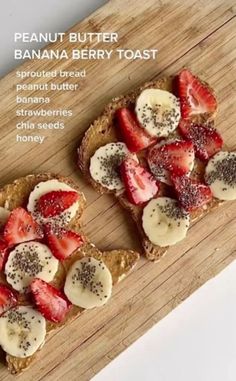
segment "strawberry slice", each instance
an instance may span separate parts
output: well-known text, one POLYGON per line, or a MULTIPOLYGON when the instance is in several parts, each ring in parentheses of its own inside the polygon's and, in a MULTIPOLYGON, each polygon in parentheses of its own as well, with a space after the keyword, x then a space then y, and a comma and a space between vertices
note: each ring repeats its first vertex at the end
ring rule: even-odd
POLYGON ((201 114, 207 113, 212 114, 216 111, 217 107, 217 102, 215 97, 212 92, 207 85, 200 81, 200 79, 192 74, 189 70, 183 69, 180 73, 178 77, 178 91, 180 99, 181 107, 181 113, 183 118, 185 119, 192 115, 201 114))
POLYGON ((41 196, 38 201, 38 207, 41 213, 45 218, 57 216, 58 215, 64 211, 69 208, 78 200, 79 196, 77 192, 75 191, 64 191, 58 190, 60 191, 52 191, 41 196))
POLYGON ((6 286, 2 284, 0 284, 0 315, 1 315, 8 310, 13 307, 17 305, 18 300, 17 295, 16 293, 6 286))
POLYGON ((208 160, 216 153, 221 150, 223 144, 223 140, 220 134, 216 130, 213 126, 201 125, 191 122, 191 120, 185 120, 183 119, 180 121, 179 128, 182 136, 192 141, 194 148, 196 157, 202 160, 208 160))
POLYGON ((135 115, 132 111, 127 108, 121 108, 117 110, 116 114, 120 130, 125 143, 130 151, 134 153, 144 149, 151 145, 155 143, 157 139, 154 137, 150 137, 146 132, 140 125, 135 115))
POLYGON ((63 321, 67 313, 72 305, 68 300, 64 294, 59 290, 54 287, 41 279, 35 278, 30 285, 31 291, 38 309, 43 316, 48 320, 57 323, 63 321))
POLYGON ((153 169, 155 173, 159 173, 164 169, 169 171, 179 176, 187 173, 192 170, 194 159, 194 150, 193 145, 191 141, 187 141, 175 140, 177 141, 170 142, 160 146, 160 145, 155 146, 149 150, 148 155, 148 160, 149 166, 153 169))
POLYGON ((198 182, 186 176, 180 176, 172 175, 172 181, 174 185, 177 195, 179 201, 181 205, 185 210, 189 211, 193 211, 204 205, 209 202, 212 198, 212 193, 210 187, 204 184, 198 182))
POLYGON ((21 207, 19 207, 12 211, 5 226, 4 231, 4 237, 8 244, 9 245, 14 245, 19 243, 43 238, 43 233, 40 227, 34 220, 30 213, 21 207))
POLYGON ((84 238, 80 235, 72 231, 67 230, 58 228, 57 231, 53 230, 49 225, 45 225, 45 232, 47 241, 50 248, 53 254, 56 258, 60 260, 64 260, 70 256, 71 256, 73 252, 83 245, 84 241, 84 238))
POLYGON ((127 196, 130 202, 136 205, 142 204, 147 201, 154 197, 157 193, 159 189, 158 183, 149 172, 136 161, 132 158, 128 158, 123 161, 120 168, 123 181, 125 185, 127 196))
POLYGON ((5 264, 7 260, 8 254, 8 246, 6 242, 7 241, 4 241, 1 237, 0 239, 0 271, 3 271, 4 269, 5 264))

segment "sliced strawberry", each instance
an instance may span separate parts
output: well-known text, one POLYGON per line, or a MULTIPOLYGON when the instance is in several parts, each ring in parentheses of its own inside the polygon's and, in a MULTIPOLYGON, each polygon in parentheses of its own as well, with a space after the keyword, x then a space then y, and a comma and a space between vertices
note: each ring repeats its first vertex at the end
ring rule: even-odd
POLYGON ((201 82, 199 78, 195 76, 187 69, 183 69, 180 73, 178 77, 178 90, 181 106, 181 110, 182 118, 186 119, 190 116, 197 114, 202 114, 207 113, 212 114, 216 111, 217 107, 217 102, 215 97, 209 87, 202 82, 201 82))
POLYGON ((84 238, 80 235, 72 231, 67 230, 58 228, 58 229, 59 230, 55 231, 48 225, 46 226, 45 227, 45 232, 47 241, 50 248, 53 254, 57 259, 62 260, 66 259, 67 258, 76 250, 83 245, 84 241, 84 238))
POLYGON ((151 145, 155 143, 157 139, 148 135, 144 129, 140 125, 135 115, 132 111, 127 108, 119 108, 116 113, 119 125, 120 130, 123 138, 128 148, 132 152, 137 152, 146 148, 151 145))
POLYGON ((188 173, 192 168, 194 160, 194 152, 193 145, 191 141, 187 141, 175 140, 177 141, 167 143, 160 146, 160 145, 155 146, 149 150, 148 155, 148 161, 150 168, 152 168, 155 173, 159 173, 164 169, 169 171, 177 175, 182 175, 188 173))
POLYGON ((2 284, 0 284, 0 315, 1 315, 8 310, 13 307, 17 305, 18 300, 17 295, 16 293, 6 286, 2 284))
POLYGON ((20 207, 12 211, 6 224, 4 230, 4 237, 8 244, 9 245, 14 245, 19 243, 37 239, 43 238, 43 233, 40 227, 34 220, 30 213, 24 209, 20 207))
POLYGON ((32 282, 30 286, 35 302, 39 311, 47 320, 52 321, 57 323, 63 321, 67 313, 72 305, 68 300, 64 294, 59 290, 54 287, 41 279, 35 278, 32 282))
POLYGON ((57 216, 58 215, 64 211, 69 208, 78 200, 79 196, 77 192, 75 191, 65 191, 59 190, 57 191, 52 191, 41 196, 38 201, 38 207, 40 211, 40 212, 45 218, 57 216))
POLYGON ((211 126, 201 125, 191 122, 191 120, 186 120, 182 119, 179 124, 179 128, 182 136, 192 141, 194 148, 196 157, 202 160, 207 160, 211 157, 221 149, 223 144, 223 140, 220 134, 211 126))
POLYGON ((136 161, 131 158, 127 158, 129 159, 124 160, 121 166, 121 174, 129 201, 134 204, 137 205, 141 204, 149 200, 154 197, 157 193, 159 189, 158 183, 149 172, 136 161))
POLYGON ((4 241, 1 237, 0 239, 0 271, 4 270, 4 268, 8 255, 8 246, 6 242, 7 241, 4 241))
POLYGON ((195 210, 209 202, 212 198, 212 193, 210 187, 204 184, 198 182, 186 176, 180 176, 172 175, 172 181, 174 185, 177 195, 179 201, 181 205, 185 210, 190 211, 195 210))

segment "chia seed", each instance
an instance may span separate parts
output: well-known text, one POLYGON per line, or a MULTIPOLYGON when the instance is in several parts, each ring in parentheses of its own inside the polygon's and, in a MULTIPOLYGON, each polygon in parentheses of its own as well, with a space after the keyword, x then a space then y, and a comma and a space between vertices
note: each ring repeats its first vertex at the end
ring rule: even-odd
POLYGON ((36 251, 34 250, 28 250, 30 251, 24 253, 24 256, 22 256, 22 253, 16 249, 16 253, 14 258, 12 262, 13 266, 13 273, 17 272, 19 270, 24 273, 34 277, 35 276, 43 270, 43 266, 36 251))
POLYGON ((167 201, 165 205, 159 205, 160 211, 164 214, 169 218, 176 220, 174 221, 179 220, 188 219, 188 213, 183 209, 179 207, 177 201, 173 203, 172 201, 171 203, 167 201))
MULTIPOLYGON (((68 225, 72 218, 72 214, 69 210, 65 210, 65 211, 57 215, 53 218, 51 218, 50 223, 52 226, 53 227, 60 226, 64 226, 68 225)), ((40 211, 38 204, 38 203, 36 200, 33 213, 33 217, 40 225, 44 225, 45 224, 45 220, 40 211)), ((40 230, 41 232, 41 228, 39 228, 40 230)))
POLYGON ((210 173, 206 175, 206 180, 209 185, 213 184, 216 180, 222 181, 226 184, 231 187, 235 187, 236 185, 236 155, 231 153, 229 153, 227 157, 220 161, 215 162, 214 165, 214 170, 210 172, 210 173))
MULTIPOLYGON (((4 318, 8 320, 8 324, 12 325, 17 324, 20 328, 21 330, 19 336, 20 334, 19 348, 24 350, 24 356, 26 356, 27 352, 31 345, 29 341, 27 340, 28 334, 31 330, 32 329, 31 322, 26 318, 27 312, 20 311, 16 308, 13 308, 6 313, 7 314, 2 315, 2 318, 4 318)), ((9 327, 10 336, 12 334, 13 336, 14 332, 14 328, 10 329, 12 328, 9 327)), ((36 342, 36 337, 35 340, 36 342)))
POLYGON ((116 182, 117 184, 118 169, 120 165, 124 159, 126 155, 126 153, 121 150, 116 152, 112 155, 106 157, 102 157, 100 158, 101 170, 106 170, 106 175, 102 176, 101 181, 103 185, 107 186, 111 185, 112 182, 116 182))
MULTIPOLYGON (((162 134, 162 130, 164 130, 168 133, 172 132, 173 130, 173 125, 175 125, 180 116, 180 114, 175 108, 163 110, 163 105, 157 104, 154 105, 156 106, 151 107, 146 104, 145 104, 141 110, 142 114, 141 113, 142 124, 144 128, 151 122, 153 123, 152 129, 157 129, 157 136, 161 136, 162 134)), ((179 102, 178 100, 174 101, 174 102, 176 106, 179 106, 179 102)))
MULTIPOLYGON (((75 281, 79 281, 84 289, 89 289, 89 291, 98 296, 101 297, 104 291, 103 290, 103 285, 101 281, 96 282, 95 283, 94 278, 96 271, 96 266, 91 263, 91 260, 87 260, 89 261, 84 262, 86 261, 81 262, 81 269, 77 266, 75 270, 76 271, 74 275, 73 273, 72 280, 75 281)), ((101 260, 99 263, 100 267, 101 265, 102 270, 104 270, 103 262, 101 260)))

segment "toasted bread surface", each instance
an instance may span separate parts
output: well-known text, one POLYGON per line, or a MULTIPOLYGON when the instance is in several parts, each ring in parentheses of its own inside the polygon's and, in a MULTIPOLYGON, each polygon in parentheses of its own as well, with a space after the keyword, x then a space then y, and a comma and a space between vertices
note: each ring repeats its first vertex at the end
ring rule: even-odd
MULTIPOLYGON (((78 151, 78 165, 83 174, 92 185, 98 193, 113 193, 118 199, 121 204, 131 215, 137 226, 140 236, 141 243, 145 254, 148 259, 152 261, 158 261, 167 251, 168 247, 161 247, 153 244, 146 235, 142 227, 142 212, 143 208, 130 203, 125 195, 126 194, 118 195, 113 191, 108 190, 93 179, 90 174, 90 159, 98 148, 108 143, 122 141, 120 137, 118 128, 115 124, 115 114, 118 109, 124 107, 133 107, 136 99, 143 90, 149 88, 156 88, 169 91, 174 93, 174 78, 170 77, 166 77, 154 81, 148 82, 126 95, 114 98, 105 108, 102 114, 93 122, 85 133, 78 151)), ((191 215, 191 221, 198 219, 204 214, 218 207, 222 202, 214 198, 209 204, 195 211, 191 215)), ((195 179, 202 180, 203 178, 205 166, 201 163, 197 161, 194 170, 195 179)), ((161 188, 159 195, 161 196, 168 195, 169 190, 168 187, 163 185, 161 188)), ((177 138, 177 132, 171 135, 177 138)), ((213 115, 208 115, 208 119, 213 117, 213 115)), ((204 82, 204 84, 210 88, 208 84, 204 82)), ((206 118, 206 116, 202 116, 203 120, 206 118)))
MULTIPOLYGON (((64 283, 67 272, 74 261, 85 256, 91 256, 97 259, 102 259, 111 272, 114 285, 125 276, 135 265, 139 258, 139 254, 135 252, 126 250, 116 250, 105 252, 101 252, 85 238, 85 244, 68 259, 60 263, 59 268, 53 280, 52 284, 57 287, 62 287, 64 283)), ((52 179, 56 179, 69 185, 79 193, 79 198, 80 202, 78 211, 76 215, 67 227, 83 235, 80 225, 80 218, 85 207, 85 197, 78 187, 71 179, 57 175, 48 173, 46 174, 30 175, 16 180, 11 184, 9 184, 0 189, 0 206, 6 207, 10 210, 20 206, 25 206, 27 202, 30 193, 38 183, 52 179)), ((6 360, 9 371, 13 374, 18 374, 28 367, 37 356, 38 350, 35 354, 26 358, 19 358, 6 354, 6 360)), ((65 319, 60 323, 54 323, 47 321, 47 336, 53 331, 66 325, 85 310, 74 305, 67 314, 65 319)), ((18 304, 30 304, 26 297, 21 296, 18 304)), ((0 273, 0 282, 6 283, 4 274, 0 273)))

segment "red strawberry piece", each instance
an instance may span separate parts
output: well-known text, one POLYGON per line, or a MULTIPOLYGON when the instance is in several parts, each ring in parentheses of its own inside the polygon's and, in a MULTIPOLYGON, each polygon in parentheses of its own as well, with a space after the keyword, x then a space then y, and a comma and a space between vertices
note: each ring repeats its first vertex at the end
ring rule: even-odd
POLYGON ((57 323, 63 321, 67 313, 72 305, 68 300, 64 294, 59 290, 54 287, 41 279, 35 278, 32 282, 30 286, 35 302, 39 311, 47 320, 52 321, 57 323))
POLYGON ((201 125, 191 122, 191 120, 186 120, 182 119, 180 122, 179 127, 181 133, 183 137, 192 141, 194 148, 196 157, 202 160, 208 160, 216 153, 221 149, 223 144, 223 140, 220 134, 216 130, 213 126, 201 125))
POLYGON ((45 218, 57 216, 58 215, 70 207, 78 200, 79 196, 77 192, 75 191, 64 191, 58 190, 60 191, 52 191, 41 196, 38 201, 38 207, 41 213, 45 218))
POLYGON ((148 135, 146 131, 140 125, 135 115, 132 111, 127 108, 121 108, 117 110, 116 114, 118 121, 120 130, 123 138, 128 148, 132 152, 137 152, 146 148, 151 145, 155 143, 157 139, 148 135))
POLYGON ((151 148, 148 154, 148 161, 150 168, 152 168, 155 173, 161 172, 163 168, 177 175, 182 175, 188 173, 191 169, 193 164, 194 158, 194 152, 193 145, 191 141, 187 141, 175 140, 177 141, 167 143, 160 146, 158 145, 151 148))
POLYGON ((18 300, 17 295, 16 293, 6 286, 2 284, 0 284, 0 315, 1 315, 8 310, 13 307, 17 305, 18 300))
POLYGON ((159 189, 158 183, 149 172, 136 161, 132 158, 128 158, 122 162, 121 167, 121 174, 123 181, 125 185, 127 196, 130 202, 136 205, 142 204, 147 201, 154 197, 157 193, 159 189))
POLYGON ((207 85, 200 81, 200 79, 192 74, 189 70, 183 69, 180 73, 178 77, 178 92, 180 100, 182 117, 185 119, 192 115, 208 113, 212 114, 216 111, 217 107, 217 102, 215 97, 212 92, 207 85))
POLYGON ((4 270, 4 267, 7 260, 8 254, 8 246, 6 242, 5 240, 4 242, 4 240, 0 238, 0 271, 4 270))
POLYGON ((181 205, 185 210, 189 211, 193 211, 204 205, 209 202, 212 198, 212 193, 210 187, 204 184, 198 182, 186 176, 180 176, 172 175, 172 181, 174 185, 177 195, 179 201, 181 205))
POLYGON ((84 238, 80 235, 72 231, 67 230, 58 228, 57 230, 53 229, 48 225, 46 226, 45 227, 45 232, 47 241, 50 248, 53 254, 56 258, 60 260, 64 260, 70 256, 73 252, 83 245, 84 241, 84 238))
POLYGON ((15 209, 11 213, 7 222, 4 229, 4 237, 8 244, 9 245, 14 245, 19 243, 43 238, 43 233, 40 227, 34 220, 31 214, 24 209, 20 207, 15 209))

